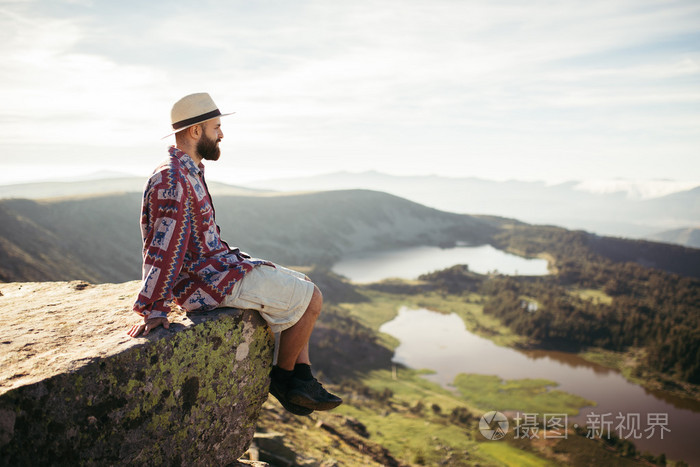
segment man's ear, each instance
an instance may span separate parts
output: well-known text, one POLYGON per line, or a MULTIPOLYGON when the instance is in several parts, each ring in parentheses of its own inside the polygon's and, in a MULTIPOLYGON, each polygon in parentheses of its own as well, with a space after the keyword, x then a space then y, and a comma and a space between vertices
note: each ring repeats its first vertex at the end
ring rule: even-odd
POLYGON ((198 140, 200 138, 201 134, 201 125, 200 127, 199 123, 188 128, 189 134, 190 135, 192 139, 198 140))

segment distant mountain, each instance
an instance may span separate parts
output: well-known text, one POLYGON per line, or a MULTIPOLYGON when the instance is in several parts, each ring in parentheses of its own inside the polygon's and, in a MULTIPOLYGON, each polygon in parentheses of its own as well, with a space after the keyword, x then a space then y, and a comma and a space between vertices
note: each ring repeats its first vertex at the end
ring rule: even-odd
MULTIPOLYGON (((362 252, 376 251, 421 245, 451 246, 458 242, 499 245, 503 235, 534 239, 542 245, 542 251, 551 251, 557 241, 559 250, 566 247, 567 230, 560 228, 525 224, 515 220, 491 216, 474 216, 440 211, 386 193, 364 190, 337 191, 293 194, 265 194, 242 196, 220 195, 213 198, 224 241, 255 256, 290 265, 331 265, 343 257, 362 252)), ((43 200, 12 199, 0 200, 0 281, 44 281, 81 279, 93 282, 121 282, 140 278, 141 244, 139 229, 140 193, 115 194, 43 200)), ((700 277, 700 250, 646 241, 606 237, 578 232, 569 232, 584 240, 590 251, 621 262, 632 261, 685 275, 700 277)))
MULTIPOLYGON (((16 198, 33 199, 40 199, 89 195, 101 195, 109 193, 141 193, 145 187, 146 177, 113 177, 101 178, 96 173, 96 178, 83 180, 37 182, 7 185, 0 185, 0 199, 16 198)), ((211 192, 216 195, 234 195, 255 193, 259 190, 234 186, 216 182, 208 182, 211 192)))
MULTIPOLYGON (((484 245, 498 229, 496 220, 438 211, 388 194, 361 190, 292 195, 234 196, 221 195, 213 198, 224 241, 254 255, 285 264, 331 264, 343 256, 354 253, 417 245, 452 245, 459 240, 484 245)), ((50 200, 9 199, 0 201, 0 281, 37 281, 82 279, 94 282, 120 282, 140 278, 141 244, 139 229, 140 192, 50 200)))
POLYGON ((688 228, 675 229, 657 233, 649 236, 648 239, 662 242, 676 244, 696 248, 700 248, 700 227, 686 227, 688 228))
POLYGON ((700 217, 700 187, 662 197, 650 199, 631 199, 626 192, 594 193, 580 189, 580 183, 575 181, 552 185, 541 182, 506 181, 502 182, 471 178, 451 178, 428 175, 424 176, 394 176, 373 172, 355 173, 339 172, 311 177, 262 181, 245 185, 251 187, 289 191, 348 189, 358 188, 384 191, 435 208, 452 212, 475 214, 488 214, 517 219, 530 223, 559 225, 571 229, 580 229, 599 234, 636 238, 641 238, 660 231, 695 224, 700 217))
MULTIPOLYGON (((500 182, 473 178, 453 178, 434 176, 393 176, 375 172, 353 173, 339 172, 311 177, 262 181, 236 186, 210 181, 210 188, 215 197, 223 195, 251 195, 267 192, 298 192, 363 189, 386 192, 443 211, 475 215, 492 215, 519 219, 528 223, 557 225, 570 229, 579 229, 603 235, 664 240, 653 235, 659 232, 695 225, 700 217, 700 187, 650 199, 631 198, 621 185, 617 192, 593 193, 582 188, 582 183, 573 181, 554 185, 537 182, 509 181, 500 182)), ((38 199, 114 193, 140 193, 146 180, 142 177, 120 176, 116 174, 97 174, 93 180, 58 181, 0 186, 0 198, 19 198, 38 199)))

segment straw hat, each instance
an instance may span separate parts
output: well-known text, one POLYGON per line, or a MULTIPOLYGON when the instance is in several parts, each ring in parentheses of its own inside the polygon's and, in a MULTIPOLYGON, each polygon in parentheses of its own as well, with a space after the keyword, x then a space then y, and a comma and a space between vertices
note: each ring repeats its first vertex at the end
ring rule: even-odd
POLYGON ((171 111, 171 124, 174 131, 163 138, 165 138, 188 128, 194 125, 219 117, 233 114, 234 112, 222 114, 208 93, 196 93, 185 96, 174 104, 171 111))

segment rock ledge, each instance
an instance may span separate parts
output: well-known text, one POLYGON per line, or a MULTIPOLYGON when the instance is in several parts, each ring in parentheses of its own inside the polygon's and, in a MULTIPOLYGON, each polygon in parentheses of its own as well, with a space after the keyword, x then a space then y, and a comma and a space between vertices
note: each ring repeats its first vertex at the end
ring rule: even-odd
POLYGON ((132 339, 126 335, 127 328, 139 318, 129 309, 139 282, 93 285, 82 282, 0 284, 0 313, 5 327, 0 332, 0 465, 72 465, 119 464, 222 465, 233 464, 246 451, 253 437, 262 405, 267 398, 274 340, 267 326, 257 313, 226 308, 206 313, 174 316, 169 330, 158 329, 145 338, 132 339))

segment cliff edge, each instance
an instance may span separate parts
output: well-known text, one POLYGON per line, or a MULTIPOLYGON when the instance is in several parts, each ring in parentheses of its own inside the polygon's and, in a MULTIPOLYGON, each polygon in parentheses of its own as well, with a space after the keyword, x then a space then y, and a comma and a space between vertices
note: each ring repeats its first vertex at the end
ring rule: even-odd
POLYGON ((226 308, 199 314, 174 314, 169 331, 161 328, 142 338, 129 338, 126 330, 140 318, 130 308, 140 282, 93 285, 77 280, 73 282, 0 283, 0 465, 98 464, 185 465, 233 465, 251 443, 262 405, 267 398, 274 339, 267 326, 257 313, 226 308))

